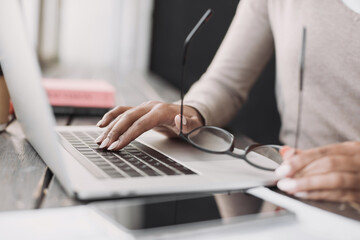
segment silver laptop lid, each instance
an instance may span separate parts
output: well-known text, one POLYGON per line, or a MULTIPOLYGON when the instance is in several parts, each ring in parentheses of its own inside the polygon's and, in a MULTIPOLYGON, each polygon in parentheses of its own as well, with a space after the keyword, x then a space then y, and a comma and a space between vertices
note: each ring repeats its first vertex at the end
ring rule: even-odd
POLYGON ((19 1, 9 0, 0 0, 0 60, 12 101, 16 112, 17 118, 20 122, 27 139, 50 168, 63 183, 68 181, 68 173, 61 155, 55 131, 55 120, 50 107, 46 93, 41 82, 41 72, 36 58, 26 33, 20 6, 19 1))

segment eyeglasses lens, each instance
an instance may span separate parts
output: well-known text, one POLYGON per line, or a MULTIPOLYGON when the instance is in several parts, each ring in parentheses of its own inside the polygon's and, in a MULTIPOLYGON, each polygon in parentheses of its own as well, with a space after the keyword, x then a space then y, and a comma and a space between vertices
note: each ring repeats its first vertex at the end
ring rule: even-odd
POLYGON ((233 140, 233 136, 229 133, 221 129, 208 127, 203 127, 196 129, 188 135, 188 139, 190 142, 198 147, 214 152, 224 152, 230 149, 233 140))
POLYGON ((246 159, 253 164, 262 168, 272 169, 274 170, 278 167, 279 167, 283 160, 281 156, 278 148, 273 147, 265 145, 264 146, 260 146, 252 149, 248 152, 246 154, 246 159))

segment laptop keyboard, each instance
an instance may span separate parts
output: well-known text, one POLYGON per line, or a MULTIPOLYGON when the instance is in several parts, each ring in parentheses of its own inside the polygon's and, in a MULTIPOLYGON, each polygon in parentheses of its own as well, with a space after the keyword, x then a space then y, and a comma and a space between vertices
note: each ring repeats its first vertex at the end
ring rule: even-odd
POLYGON ((172 159, 149 147, 137 141, 134 141, 120 151, 113 152, 99 149, 97 144, 93 141, 101 134, 96 131, 77 131, 71 132, 67 131, 65 132, 59 132, 78 152, 84 156, 94 165, 101 169, 109 178, 122 178, 145 177, 171 176, 196 174, 196 173, 172 159))

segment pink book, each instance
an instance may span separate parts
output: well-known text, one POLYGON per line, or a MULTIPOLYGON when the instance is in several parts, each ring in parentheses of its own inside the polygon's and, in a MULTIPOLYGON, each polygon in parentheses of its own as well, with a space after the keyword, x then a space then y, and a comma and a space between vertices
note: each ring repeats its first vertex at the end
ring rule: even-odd
POLYGON ((115 91, 114 87, 105 81, 101 80, 94 80, 72 79, 43 79, 43 84, 47 92, 51 106, 56 106, 77 107, 86 108, 113 108, 115 105, 115 91))

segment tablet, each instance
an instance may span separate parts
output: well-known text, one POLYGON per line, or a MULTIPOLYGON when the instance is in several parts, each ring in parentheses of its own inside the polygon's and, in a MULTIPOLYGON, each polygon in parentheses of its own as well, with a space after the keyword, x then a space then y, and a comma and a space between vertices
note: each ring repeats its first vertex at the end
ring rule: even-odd
POLYGON ((101 214, 127 232, 133 235, 138 235, 149 236, 149 234, 164 233, 174 234, 181 232, 197 231, 207 229, 211 229, 232 226, 238 226, 242 224, 250 225, 264 223, 264 221, 287 220, 294 217, 293 213, 285 209, 274 204, 245 193, 240 192, 228 194, 206 194, 186 196, 175 196, 149 199, 137 199, 103 203, 92 204, 101 214))

